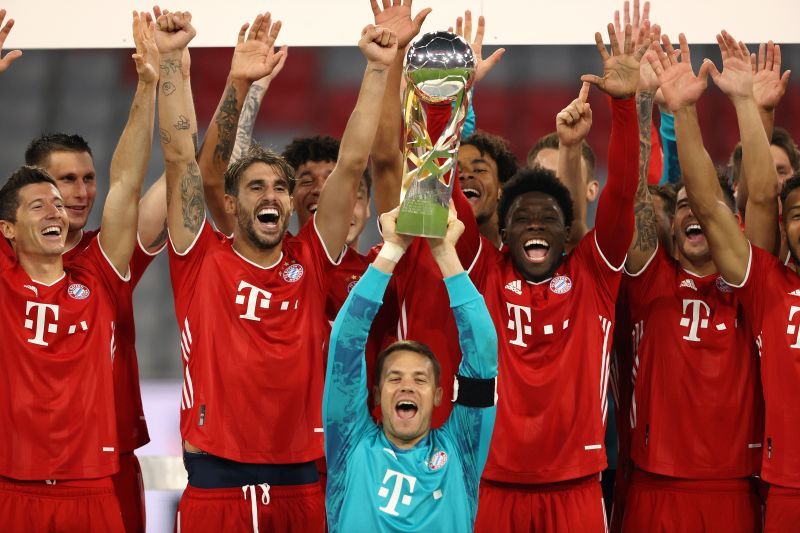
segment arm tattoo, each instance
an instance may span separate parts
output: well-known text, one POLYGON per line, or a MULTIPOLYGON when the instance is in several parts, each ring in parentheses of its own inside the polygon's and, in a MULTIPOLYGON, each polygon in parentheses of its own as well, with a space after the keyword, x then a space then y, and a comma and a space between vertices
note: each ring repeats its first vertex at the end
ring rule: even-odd
POLYGON ((225 95, 215 122, 218 130, 218 139, 217 144, 214 150, 214 157, 218 158, 219 162, 227 166, 232 151, 239 119, 239 112, 236 101, 236 91, 235 87, 231 85, 225 95))
POLYGON ((186 174, 181 178, 180 185, 182 214, 184 227, 195 234, 199 231, 204 219, 205 214, 202 179, 200 173, 199 167, 195 161, 192 161, 188 164, 186 174))
POLYGON ((166 130, 162 128, 159 129, 160 136, 160 140, 162 144, 169 144, 171 141, 171 137, 170 133, 166 130))
POLYGON ((165 81, 162 85, 162 93, 164 96, 168 96, 172 94, 176 91, 176 86, 170 81, 165 81))
POLYGON ((192 134, 192 140, 194 148, 194 152, 196 156, 199 152, 199 142, 198 133, 199 132, 195 131, 192 134))
POLYGON ((150 243, 146 246, 146 250, 149 251, 161 248, 166 241, 168 234, 168 227, 166 219, 163 224, 163 228, 155 239, 150 243))
POLYGON ((249 90, 239 119, 235 142, 231 157, 231 163, 236 160, 240 159, 248 150, 251 143, 252 133, 260 106, 259 95, 264 91, 264 87, 257 85, 252 85, 249 90))
POLYGON ((160 70, 165 74, 173 74, 178 73, 182 71, 182 61, 179 59, 165 59, 160 62, 160 70))
POLYGON ((183 115, 179 115, 178 119, 174 125, 176 130, 188 130, 190 127, 190 123, 187 117, 183 115))
POLYGON ((639 131, 640 154, 639 169, 639 179, 637 188, 634 208, 635 212, 636 238, 633 244, 634 249, 646 252, 655 249, 658 240, 655 219, 655 214, 648 187, 647 179, 651 149, 651 140, 650 133, 652 121, 653 99, 654 94, 646 92, 639 92, 636 96, 639 131))

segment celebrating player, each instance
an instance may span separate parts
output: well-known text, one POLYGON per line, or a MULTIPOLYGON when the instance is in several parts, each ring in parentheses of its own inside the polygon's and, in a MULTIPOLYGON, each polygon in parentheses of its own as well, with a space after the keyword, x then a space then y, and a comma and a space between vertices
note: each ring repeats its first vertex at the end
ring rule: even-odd
POLYGON ((432 410, 442 402, 438 361, 427 345, 413 341, 395 342, 380 354, 376 369, 376 395, 380 400, 383 416, 382 427, 374 423, 366 406, 367 394, 364 352, 369 331, 394 267, 412 240, 394 233, 398 208, 381 216, 385 244, 372 265, 352 291, 335 322, 331 339, 323 408, 326 454, 329 466, 327 504, 330 531, 471 531, 476 513, 480 473, 486 460, 494 419, 494 379, 497 374, 497 338, 485 304, 461 266, 454 244, 464 229, 451 209, 446 237, 430 240, 432 252, 441 270, 459 330, 459 339, 464 356, 459 367, 457 402, 443 428, 431 430, 432 410))
MULTIPOLYGON (((167 177, 170 264, 185 372, 181 425, 189 482, 179 507, 177 527, 188 531, 198 528, 217 530, 251 528, 324 530, 324 509, 314 460, 322 456, 321 422, 322 358, 326 272, 333 268, 345 244, 357 188, 377 126, 371 117, 377 113, 384 91, 387 69, 396 51, 394 33, 371 26, 365 28, 359 43, 368 63, 358 101, 344 134, 337 165, 325 184, 313 219, 296 238, 284 236, 291 211, 288 190, 293 171, 283 158, 255 148, 225 171, 225 211, 236 218, 232 240, 215 233, 205 220, 203 188, 191 140, 181 118, 189 111, 163 87, 169 82, 178 91, 183 89, 180 68, 181 53, 195 34, 189 13, 175 13, 160 17, 156 39, 161 52, 162 86, 159 114, 167 177), (217 326, 222 321, 228 334, 220 335, 217 326)), ((271 51, 279 29, 268 14, 255 18, 248 41, 256 80, 269 74, 281 58, 271 51)))
MULTIPOLYGON (((144 17, 134 13, 135 59, 140 78, 128 123, 112 160, 109 191, 103 211, 102 232, 83 242, 79 226, 73 233, 84 246, 74 256, 62 258, 75 214, 80 227, 89 211, 93 194, 83 196, 81 206, 65 202, 58 183, 43 170, 25 166, 14 173, 0 192, 0 226, 15 255, 0 254, 3 289, 4 337, 9 343, 0 353, 8 380, 1 390, 7 405, 15 407, 3 414, 3 433, 15 437, 0 453, 0 468, 4 497, 0 499, 0 514, 4 526, 13 530, 45 530, 55 526, 58 530, 125 531, 111 477, 119 468, 119 440, 129 446, 139 424, 120 426, 119 437, 113 407, 115 401, 112 362, 117 355, 130 357, 127 346, 120 351, 117 337, 132 334, 116 299, 129 296, 129 263, 136 247, 139 196, 149 157, 153 122, 158 58, 144 17), (32 381, 24 376, 38 376, 32 381)), ((64 154, 56 150, 48 162, 56 168, 69 166, 70 155, 89 166, 85 151, 64 154)), ((67 183, 93 177, 93 171, 63 178, 67 183)), ((138 397, 138 386, 125 388, 133 403, 138 397)))

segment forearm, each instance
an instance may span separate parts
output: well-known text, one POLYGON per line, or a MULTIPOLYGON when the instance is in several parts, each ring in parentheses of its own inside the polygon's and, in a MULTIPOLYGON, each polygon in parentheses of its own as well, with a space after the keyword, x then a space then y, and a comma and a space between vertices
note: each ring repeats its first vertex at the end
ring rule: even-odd
POLYGON ((639 166, 639 136, 636 106, 633 98, 612 99, 612 124, 609 150, 608 179, 598 203, 595 228, 598 246, 605 257, 613 266, 621 265, 631 243, 634 229, 634 199, 638 184, 639 166))
POLYGON ((586 188, 582 173, 582 156, 580 143, 572 145, 567 145, 559 142, 557 176, 569 191, 573 202, 574 220, 570 229, 569 244, 573 248, 588 231, 586 220, 587 203, 586 196, 586 188))
POLYGON ((721 194, 714 165, 705 149, 699 124, 696 107, 692 105, 679 110, 675 114, 675 127, 679 158, 683 179, 694 215, 699 218, 714 212, 718 203, 721 199, 721 194))
POLYGON ((761 123, 767 136, 767 138, 771 140, 774 129, 775 115, 774 110, 770 110, 763 108, 759 107, 758 110, 761 123))
POLYGON ((657 237, 655 215, 651 196, 648 187, 649 156, 651 147, 651 131, 653 94, 646 92, 641 92, 636 95, 639 130, 640 152, 639 174, 635 198, 634 211, 635 229, 633 241, 629 249, 626 261, 626 267, 629 272, 636 273, 640 271, 655 251, 657 244, 657 237))
POLYGON ((390 211, 399 204, 403 165, 403 155, 401 148, 402 113, 400 98, 400 88, 404 55, 403 51, 398 51, 389 72, 382 102, 378 126, 370 154, 375 203, 378 214, 390 211))
POLYGON ((497 356, 498 344, 496 331, 483 298, 472 283, 465 271, 444 279, 451 305, 459 332, 459 341, 463 356, 458 373, 466 377, 488 379, 497 376, 497 356))
POLYGON ((240 115, 237 127, 234 146, 230 158, 230 165, 239 159, 248 151, 251 144, 254 127, 263 98, 269 85, 268 82, 261 83, 255 82, 250 87, 247 93, 240 115))
POLYGON ((663 158, 663 170, 660 184, 662 185, 679 183, 681 172, 678 157, 673 115, 663 108, 659 111, 661 116, 660 133, 662 142, 663 158))

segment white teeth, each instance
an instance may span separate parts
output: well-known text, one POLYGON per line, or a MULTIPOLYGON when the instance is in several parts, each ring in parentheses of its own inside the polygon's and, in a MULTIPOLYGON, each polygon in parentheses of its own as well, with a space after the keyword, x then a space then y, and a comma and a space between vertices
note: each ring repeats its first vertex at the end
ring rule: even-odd
POLYGON ((401 401, 397 403, 397 407, 407 407, 405 406, 417 408, 415 407, 417 407, 415 403, 411 401, 401 401))
POLYGON ((700 225, 698 224, 692 224, 688 226, 687 225, 686 232, 689 233, 687 232, 695 230, 699 231, 702 231, 702 229, 700 225))
POLYGON ((316 212, 318 205, 318 204, 314 203, 316 204, 311 204, 308 208, 309 212, 314 213, 316 212))
POLYGON ((529 239, 524 245, 525 247, 537 245, 543 246, 549 248, 549 244, 547 241, 540 239, 529 239))
POLYGON ((60 236, 61 232, 61 228, 58 226, 49 226, 45 228, 40 232, 44 235, 53 235, 60 236))
POLYGON ((466 188, 462 189, 462 191, 465 195, 470 194, 474 195, 475 197, 479 197, 481 196, 479 191, 475 189, 471 188, 466 188))
POLYGON ((270 207, 265 207, 260 210, 257 214, 257 216, 269 215, 273 215, 278 216, 278 212, 277 209, 270 207))

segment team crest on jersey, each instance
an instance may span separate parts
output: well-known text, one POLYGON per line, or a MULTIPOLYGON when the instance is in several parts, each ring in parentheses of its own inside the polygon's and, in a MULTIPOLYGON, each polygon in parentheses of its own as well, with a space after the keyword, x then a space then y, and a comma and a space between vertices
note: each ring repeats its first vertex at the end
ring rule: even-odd
POLYGON ((430 458, 428 464, 429 469, 433 471, 441 469, 446 463, 448 459, 447 452, 440 450, 433 454, 430 458))
POLYGON ((728 293, 732 292, 732 287, 728 284, 726 283, 722 277, 717 277, 716 282, 716 286, 718 290, 724 293, 728 293))
POLYGON ((361 276, 351 275, 351 280, 348 284, 346 288, 347 293, 349 294, 355 286, 359 280, 361 276))
POLYGON ((79 284, 72 284, 67 288, 68 295, 74 299, 78 300, 82 300, 88 298, 90 294, 90 290, 85 285, 79 284))
POLYGON ((570 291, 572 287, 572 283, 571 279, 567 276, 557 276, 552 279, 549 286, 551 291, 556 294, 564 294, 570 291))
POLYGON ((297 263, 293 263, 285 268, 282 273, 282 278, 288 283, 293 283, 299 281, 302 277, 304 273, 304 269, 303 266, 297 263))

